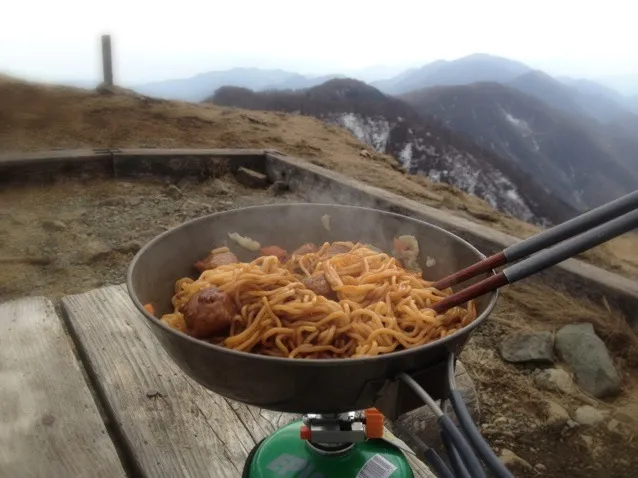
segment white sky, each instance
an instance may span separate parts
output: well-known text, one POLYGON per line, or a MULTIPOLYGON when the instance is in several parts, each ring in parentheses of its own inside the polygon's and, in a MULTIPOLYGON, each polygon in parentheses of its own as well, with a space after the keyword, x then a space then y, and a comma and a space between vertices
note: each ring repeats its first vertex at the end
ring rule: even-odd
POLYGON ((514 0, 395 0, 382 2, 351 0, 288 1, 284 0, 203 1, 195 0, 163 1, 133 0, 4 0, 0 17, 0 71, 29 78, 48 81, 97 79, 101 76, 100 35, 109 32, 113 38, 116 81, 126 84, 190 76, 202 72, 239 66, 287 69, 304 73, 332 73, 375 65, 420 65, 439 58, 452 59, 476 52, 488 53, 520 60, 550 73, 593 78, 612 75, 638 75, 638 39, 635 35, 638 3, 631 0, 542 0, 525 2, 514 0))

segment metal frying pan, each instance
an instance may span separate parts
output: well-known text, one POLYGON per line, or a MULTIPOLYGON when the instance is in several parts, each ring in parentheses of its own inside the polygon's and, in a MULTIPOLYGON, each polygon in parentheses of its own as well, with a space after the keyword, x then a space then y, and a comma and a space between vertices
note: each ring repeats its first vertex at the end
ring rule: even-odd
MULTIPOLYGON (((474 330, 491 312, 496 302, 497 291, 476 299, 478 318, 471 324, 452 335, 417 348, 369 358, 322 360, 276 358, 231 350, 192 338, 165 325, 146 311, 142 304, 152 303, 158 316, 170 311, 175 280, 185 276, 195 277, 193 264, 207 255, 212 248, 228 245, 241 261, 251 261, 257 254, 242 248, 229 239, 228 233, 236 232, 260 242, 262 246, 275 245, 292 250, 307 242, 358 241, 369 243, 385 251, 391 251, 394 237, 409 234, 418 238, 421 253, 419 259, 426 279, 437 280, 486 258, 479 251, 462 239, 440 228, 418 220, 383 211, 348 206, 308 204, 282 204, 239 209, 207 216, 183 224, 156 237, 139 251, 130 265, 127 280, 128 291, 135 305, 146 318, 153 332, 170 356, 187 374, 207 388, 228 398, 263 408, 290 413, 339 413, 376 406, 391 419, 421 406, 422 402, 397 376, 402 373, 410 374, 435 400, 447 394, 446 366, 449 354, 458 355, 474 330), (329 231, 321 220, 324 215, 329 215, 329 231)), ((472 279, 478 281, 492 275, 491 271, 472 279)))

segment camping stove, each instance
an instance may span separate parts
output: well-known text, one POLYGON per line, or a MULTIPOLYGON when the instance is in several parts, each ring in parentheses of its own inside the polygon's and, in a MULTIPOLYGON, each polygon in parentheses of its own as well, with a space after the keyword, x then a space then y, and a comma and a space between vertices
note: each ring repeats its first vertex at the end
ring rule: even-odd
POLYGON ((361 412, 353 412, 338 414, 306 414, 302 418, 278 430, 258 444, 251 452, 246 463, 243 474, 243 478, 322 478, 345 477, 368 478, 412 478, 413 474, 405 457, 398 447, 383 439, 384 427, 384 416, 376 409, 372 408, 361 412))

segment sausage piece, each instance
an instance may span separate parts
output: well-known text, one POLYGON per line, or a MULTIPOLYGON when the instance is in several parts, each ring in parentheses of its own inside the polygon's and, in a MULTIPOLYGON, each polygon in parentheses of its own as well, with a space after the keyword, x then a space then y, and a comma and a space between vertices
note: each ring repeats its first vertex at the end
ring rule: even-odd
POLYGON ((311 243, 307 243, 297 248, 293 253, 293 255, 302 255, 312 253, 316 253, 319 249, 315 244, 311 243))
POLYGON ((261 256, 274 256, 278 258, 280 262, 285 263, 288 258, 288 254, 286 250, 278 246, 271 246, 265 247, 261 249, 261 256))
POLYGON ((214 269, 219 266, 231 264, 240 262, 234 254, 230 252, 221 252, 223 253, 211 254, 203 260, 197 261, 194 266, 200 273, 206 270, 214 269))
POLYGON ((335 296, 328 282, 323 274, 320 275, 312 276, 307 278, 303 280, 303 283, 307 289, 309 289, 316 293, 317 295, 321 295, 329 298, 335 296))
POLYGON ((194 294, 184 306, 182 311, 187 327, 187 333, 196 338, 206 338, 230 326, 231 321, 236 312, 235 305, 228 294, 213 286, 201 290, 194 294))

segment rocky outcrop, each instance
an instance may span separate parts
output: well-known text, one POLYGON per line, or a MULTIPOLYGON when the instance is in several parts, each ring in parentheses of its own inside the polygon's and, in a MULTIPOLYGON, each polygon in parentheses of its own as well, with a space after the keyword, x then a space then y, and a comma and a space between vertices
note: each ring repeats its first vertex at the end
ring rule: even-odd
POLYGON ((614 366, 613 362, 604 343, 596 334, 591 323, 568 324, 557 332, 555 345, 560 358, 567 364, 574 375, 576 382, 581 389, 595 397, 599 398, 617 395, 620 391, 620 377, 614 366))
POLYGON ((524 333, 518 332, 507 335, 502 342, 500 348, 501 357, 506 361, 515 363, 524 362, 554 363, 553 342, 552 332, 546 331, 541 332, 532 332, 524 333))

